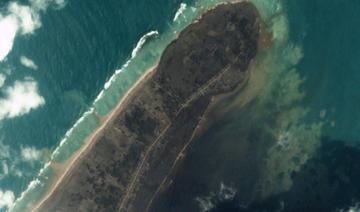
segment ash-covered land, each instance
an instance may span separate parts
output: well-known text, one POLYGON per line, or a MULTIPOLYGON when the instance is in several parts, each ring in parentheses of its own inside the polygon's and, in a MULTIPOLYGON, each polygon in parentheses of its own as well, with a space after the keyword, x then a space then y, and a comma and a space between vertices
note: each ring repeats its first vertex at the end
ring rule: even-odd
POLYGON ((220 5, 204 14, 201 18, 186 28, 165 50, 155 71, 148 77, 138 84, 126 98, 124 105, 96 139, 90 149, 83 154, 55 189, 39 207, 39 211, 151 211, 153 202, 156 202, 158 195, 165 191, 171 183, 178 165, 182 158, 186 157, 186 148, 196 133, 200 122, 212 101, 213 96, 229 92, 247 82, 248 76, 248 65, 257 53, 260 23, 258 12, 250 2, 237 3, 220 5))

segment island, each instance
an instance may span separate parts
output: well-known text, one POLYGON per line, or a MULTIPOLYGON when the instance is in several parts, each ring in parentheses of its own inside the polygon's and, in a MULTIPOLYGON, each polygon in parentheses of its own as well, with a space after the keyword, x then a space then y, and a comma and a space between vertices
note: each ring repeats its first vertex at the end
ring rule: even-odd
POLYGON ((248 2, 237 2, 219 5, 208 11, 182 31, 177 38, 167 46, 160 59, 159 63, 145 74, 128 92, 118 105, 104 120, 101 126, 90 136, 86 146, 57 180, 43 199, 32 207, 32 211, 122 211, 137 212, 152 211, 152 204, 160 193, 164 191, 170 185, 178 167, 185 156, 188 149, 201 124, 213 102, 214 97, 231 91, 246 84, 249 74, 248 66, 257 53, 260 28, 260 18, 257 10, 253 4, 248 2))

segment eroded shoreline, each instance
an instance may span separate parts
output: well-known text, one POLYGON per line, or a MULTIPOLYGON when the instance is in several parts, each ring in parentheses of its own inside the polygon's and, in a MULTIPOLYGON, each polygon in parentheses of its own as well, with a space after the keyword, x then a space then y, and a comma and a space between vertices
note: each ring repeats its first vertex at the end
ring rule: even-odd
POLYGON ((67 160, 65 164, 63 164, 64 170, 57 170, 63 172, 60 176, 55 179, 53 184, 51 185, 49 190, 41 200, 37 203, 35 205, 31 210, 36 211, 45 203, 54 192, 60 184, 69 175, 72 168, 75 167, 81 158, 93 147, 94 143, 98 138, 102 132, 105 127, 116 118, 117 115, 123 110, 127 103, 130 94, 132 94, 137 89, 139 89, 140 85, 146 81, 150 77, 153 75, 156 69, 156 65, 147 70, 139 80, 126 92, 124 96, 115 108, 106 116, 102 118, 100 127, 97 128, 86 140, 83 145, 79 150, 75 152, 73 156, 67 160))
POLYGON ((149 72, 128 91, 126 96, 106 119, 103 124, 92 134, 87 143, 71 160, 67 166, 65 171, 42 201, 34 207, 34 211, 88 211, 89 209, 99 211, 143 211, 149 208, 149 202, 177 160, 178 156, 192 137, 213 96, 230 91, 245 81, 247 74, 247 66, 256 53, 257 48, 259 25, 258 14, 255 7, 250 3, 243 3, 228 5, 221 5, 203 15, 201 20, 196 21, 179 34, 179 38, 170 44, 164 52, 157 68, 149 72))

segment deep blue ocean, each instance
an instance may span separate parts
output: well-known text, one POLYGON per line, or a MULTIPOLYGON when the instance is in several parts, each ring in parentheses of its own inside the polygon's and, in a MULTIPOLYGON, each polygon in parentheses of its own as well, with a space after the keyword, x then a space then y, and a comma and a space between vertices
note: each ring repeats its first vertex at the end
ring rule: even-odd
MULTIPOLYGON (((155 65, 167 44, 177 37, 178 32, 209 8, 224 1, 216 0, 103 0, 0 0, 0 211, 12 210, 22 211, 42 196, 51 182, 51 178, 56 176, 56 165, 62 164, 83 144, 84 140, 99 124, 99 116, 104 116, 112 109, 131 85, 150 67, 155 65)), ((236 209, 240 203, 231 198, 226 199, 216 196, 225 193, 245 201, 243 196, 235 196, 243 188, 234 166, 244 145, 236 143, 234 139, 244 134, 251 138, 254 129, 264 131, 264 137, 286 147, 286 151, 269 150, 268 157, 264 170, 273 170, 276 163, 279 171, 288 170, 296 172, 315 156, 325 138, 330 141, 345 143, 355 149, 360 139, 360 57, 360 2, 355 0, 344 1, 336 0, 251 0, 258 8, 273 42, 273 46, 261 52, 254 69, 254 77, 245 93, 248 100, 234 101, 226 105, 224 116, 214 127, 212 131, 201 138, 189 155, 190 171, 199 165, 204 167, 182 177, 189 182, 199 181, 198 175, 204 174, 202 189, 182 199, 188 200, 201 211, 232 211, 215 207, 225 200, 233 201, 236 209), (276 160, 281 157, 285 160, 295 156, 301 161, 290 167, 276 160), (224 142, 220 146, 216 145, 225 137, 230 142, 224 142), (244 116, 244 111, 256 117, 244 116)), ((285 179, 278 184, 268 185, 264 191, 264 196, 278 192, 273 186, 288 191, 291 184, 285 179)), ((339 209, 352 207, 358 200, 354 197, 352 201, 343 203, 339 209)), ((280 173, 269 173, 266 180, 280 173)))
MULTIPOLYGON (((19 88, 17 93, 23 100, 27 96, 32 99, 41 98, 32 105, 25 106, 13 115, 5 113, 7 103, 1 104, 0 109, 5 111, 1 114, 0 131, 0 210, 4 210, 14 202, 35 178, 41 169, 51 158, 51 154, 63 139, 65 135, 92 105, 95 99, 116 70, 120 69, 130 58, 133 50, 142 36, 152 31, 156 31, 160 34, 165 32, 173 21, 174 16, 181 3, 190 3, 190 1, 171 0, 147 1, 110 0, 104 1, 54 1, 46 0, 44 1, 14 1, 0 2, 0 35, 4 41, 12 29, 11 25, 18 27, 12 48, 0 64, 0 73, 5 79, 1 82, 2 100, 10 102, 10 96, 5 92, 10 88, 15 88, 15 84, 24 85, 27 81, 31 88, 19 88), (28 13, 30 17, 27 24, 32 28, 30 33, 23 33, 21 27, 22 21, 28 13), (22 58, 28 59, 34 65, 23 65, 22 58), (7 19, 15 20, 8 25, 7 19), (41 10, 36 7, 46 5, 41 10), (25 92, 29 89, 34 92, 25 92), (19 13, 21 9, 24 14, 19 13)), ((18 104, 22 104, 21 100, 14 100, 12 107, 18 104)), ((132 79, 128 79, 128 85, 132 84, 132 79)), ((69 154, 74 151, 70 146, 69 154)), ((113 99, 114 104, 120 99, 113 99)), ((147 63, 152 64, 155 60, 147 63)))

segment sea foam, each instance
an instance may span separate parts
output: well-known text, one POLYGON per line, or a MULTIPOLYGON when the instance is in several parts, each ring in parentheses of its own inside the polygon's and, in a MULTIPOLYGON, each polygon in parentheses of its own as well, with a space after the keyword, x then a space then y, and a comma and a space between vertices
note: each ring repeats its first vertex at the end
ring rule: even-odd
POLYGON ((56 149, 53 152, 51 156, 51 160, 54 160, 55 158, 59 153, 62 146, 66 143, 68 139, 72 134, 75 129, 83 122, 85 118, 94 112, 94 108, 92 107, 82 115, 75 123, 72 128, 68 130, 65 134, 64 138, 60 141, 60 143, 56 149))
MULTIPOLYGON (((113 94, 113 92, 119 92, 119 83, 123 82, 128 84, 136 82, 136 79, 142 75, 146 70, 159 60, 163 51, 170 42, 177 37, 176 32, 183 29, 208 9, 225 1, 222 0, 198 0, 190 7, 183 3, 180 6, 174 17, 175 21, 160 36, 158 31, 150 31, 141 37, 131 52, 130 57, 119 69, 115 70, 113 75, 107 81, 102 89, 94 100, 90 109, 83 114, 65 134, 65 135, 51 155, 50 159, 39 172, 36 178, 27 186, 26 190, 22 192, 20 196, 14 203, 10 211, 25 211, 40 198, 42 197, 52 182, 52 174, 54 174, 51 165, 52 162, 65 162, 83 143, 86 137, 90 134, 92 130, 99 126, 99 123, 93 120, 98 120, 97 115, 101 104, 108 104, 109 99, 115 103, 110 104, 109 108, 113 108, 122 97, 120 94, 113 94), (148 39, 157 35, 157 39, 150 43, 146 49, 143 48, 148 39), (176 21, 180 16, 186 14, 186 20, 181 22, 176 21), (133 71, 137 73, 133 76, 128 75, 133 71), (124 76, 118 78, 118 75, 124 73, 124 76), (135 79, 124 79, 126 76, 135 79), (104 98, 107 94, 109 98, 104 98), (94 122, 89 124, 87 122, 94 122)), ((121 92, 125 92, 128 87, 125 86, 121 92)), ((105 114, 110 110, 106 110, 105 114)))
POLYGON ((178 19, 184 12, 187 6, 185 3, 181 3, 179 8, 176 13, 173 19, 174 22, 178 20, 178 19))
MULTIPOLYGON (((15 201, 9 209, 9 211, 19 211, 21 210, 16 210, 17 205, 23 201, 26 197, 31 198, 29 194, 37 188, 37 186, 43 185, 42 184, 39 179, 34 179, 36 180, 31 181, 28 186, 26 190, 21 193, 20 197, 15 200, 15 201)), ((30 203, 31 205, 31 201, 26 203, 28 205, 24 206, 27 207, 30 203)))
MULTIPOLYGON (((46 184, 41 182, 41 180, 48 180, 50 177, 46 176, 49 171, 52 161, 56 161, 61 152, 67 150, 63 150, 65 145, 69 142, 69 139, 84 121, 89 115, 94 115, 95 109, 96 108, 92 107, 84 113, 65 134, 65 135, 58 145, 52 153, 50 159, 40 170, 36 178, 30 182, 26 189, 21 193, 20 197, 16 199, 16 200, 12 206, 9 210, 12 211, 20 211, 26 207, 34 202, 31 200, 25 200, 27 198, 31 199, 30 194, 31 192, 36 190, 36 188, 40 186, 42 187, 46 184), (26 205, 21 204, 24 199, 26 204, 26 205)), ((105 83, 104 88, 99 94, 95 100, 93 104, 99 101, 104 92, 109 88, 111 84, 115 79, 118 74, 122 72, 136 56, 146 42, 148 38, 158 35, 158 31, 150 31, 141 37, 137 43, 134 49, 132 50, 130 59, 126 61, 126 62, 120 69, 116 70, 109 80, 105 83)))
POLYGON ((129 64, 136 56, 146 42, 148 38, 158 35, 160 33, 157 31, 150 31, 141 37, 139 41, 137 43, 134 49, 132 50, 130 59, 127 60, 123 66, 119 69, 115 70, 115 72, 110 78, 104 85, 104 88, 100 92, 95 99, 94 104, 99 101, 102 97, 104 93, 105 89, 106 91, 114 81, 117 75, 121 73, 129 64))

